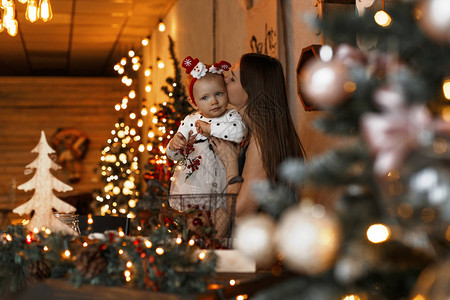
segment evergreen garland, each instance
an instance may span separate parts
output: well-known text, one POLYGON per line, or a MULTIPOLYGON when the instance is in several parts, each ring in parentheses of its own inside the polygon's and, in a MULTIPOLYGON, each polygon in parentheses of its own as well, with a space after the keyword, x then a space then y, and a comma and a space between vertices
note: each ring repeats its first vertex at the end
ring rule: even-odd
POLYGON ((199 255, 198 247, 176 238, 164 227, 159 228, 151 236, 134 238, 117 236, 112 234, 100 240, 90 240, 41 231, 37 233, 27 232, 24 226, 9 226, 7 230, 0 235, 0 297, 8 293, 19 291, 24 288, 33 277, 30 273, 30 265, 40 261, 51 267, 48 275, 54 278, 63 278, 68 277, 76 288, 84 284, 112 286, 128 286, 137 288, 181 294, 205 292, 209 277, 215 273, 216 255, 212 252, 205 253, 204 257, 199 255), (80 258, 87 252, 91 252, 96 259, 89 262, 80 258), (95 272, 86 272, 86 267, 92 268, 96 261, 100 262, 95 272))

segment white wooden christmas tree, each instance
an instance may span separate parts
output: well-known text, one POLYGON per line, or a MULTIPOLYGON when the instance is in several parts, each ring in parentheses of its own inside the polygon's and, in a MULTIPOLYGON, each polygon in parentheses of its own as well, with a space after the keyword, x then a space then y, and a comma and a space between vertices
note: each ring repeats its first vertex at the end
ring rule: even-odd
POLYGON ((48 228, 53 231, 65 234, 77 235, 76 231, 58 219, 53 213, 53 209, 60 213, 71 213, 75 212, 76 208, 60 199, 53 194, 53 189, 58 192, 72 191, 72 187, 57 179, 50 171, 50 169, 55 170, 62 168, 52 160, 48 155, 56 152, 48 145, 45 134, 42 130, 39 144, 30 152, 38 153, 37 158, 25 167, 25 174, 30 174, 35 169, 35 173, 31 179, 18 187, 18 189, 26 191, 35 190, 34 194, 30 200, 14 209, 13 212, 20 215, 29 214, 33 211, 35 212, 27 226, 30 231, 36 228, 40 229, 43 227, 48 228))

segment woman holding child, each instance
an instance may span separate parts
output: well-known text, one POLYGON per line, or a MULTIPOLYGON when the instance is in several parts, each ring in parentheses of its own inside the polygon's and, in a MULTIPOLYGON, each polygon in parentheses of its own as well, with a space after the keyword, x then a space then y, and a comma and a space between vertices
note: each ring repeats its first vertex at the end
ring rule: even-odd
POLYGON ((295 130, 290 113, 286 91, 284 75, 281 64, 277 59, 261 54, 248 53, 243 55, 239 61, 233 67, 231 73, 225 77, 226 87, 230 104, 236 108, 243 118, 248 128, 247 137, 242 146, 216 137, 211 137, 212 147, 224 164, 226 171, 227 181, 239 174, 244 178, 244 182, 240 184, 233 184, 228 187, 227 192, 232 193, 238 192, 236 203, 236 216, 240 217, 251 213, 257 210, 258 206, 252 195, 251 186, 254 181, 268 179, 276 184, 278 165, 284 160, 290 157, 303 157, 304 150, 295 130))

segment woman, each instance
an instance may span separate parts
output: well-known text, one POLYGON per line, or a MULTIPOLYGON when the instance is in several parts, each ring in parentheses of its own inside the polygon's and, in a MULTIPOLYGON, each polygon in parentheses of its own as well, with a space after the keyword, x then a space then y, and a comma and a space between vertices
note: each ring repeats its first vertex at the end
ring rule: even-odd
POLYGON ((212 138, 214 149, 222 160, 226 168, 227 181, 239 174, 244 178, 244 183, 230 185, 226 192, 230 193, 239 193, 236 202, 236 216, 240 217, 256 211, 258 206, 252 195, 251 186, 254 181, 268 179, 275 184, 277 180, 277 166, 288 157, 303 157, 304 151, 294 127, 290 114, 286 92, 284 74, 280 62, 274 58, 260 54, 249 53, 242 56, 239 62, 234 65, 230 74, 225 79, 229 100, 242 116, 248 127, 249 131, 248 137, 241 147, 232 143, 216 138, 212 138))

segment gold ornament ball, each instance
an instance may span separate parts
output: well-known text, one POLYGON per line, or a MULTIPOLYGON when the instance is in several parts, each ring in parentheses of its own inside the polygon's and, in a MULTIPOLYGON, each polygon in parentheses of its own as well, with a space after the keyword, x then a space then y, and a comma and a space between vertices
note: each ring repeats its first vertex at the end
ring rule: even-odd
POLYGON ((424 1, 419 1, 419 3, 416 11, 416 15, 419 20, 419 24, 425 33, 431 38, 437 41, 449 43, 450 41, 450 0, 432 0, 424 1))
POLYGON ((304 96, 319 107, 324 108, 331 108, 344 102, 348 96, 349 83, 345 65, 339 62, 335 61, 324 62, 320 60, 309 60, 301 70, 300 79, 300 84, 301 90, 304 96))
POLYGON ((284 265, 288 268, 299 273, 311 275, 315 275, 326 271, 331 267, 333 263, 340 245, 340 225, 335 217, 325 211, 324 207, 320 205, 304 206, 300 205, 288 209, 281 217, 277 230, 277 243, 284 265))
POLYGON ((264 214, 256 214, 258 215, 249 216, 237 225, 235 230, 233 244, 234 248, 241 251, 246 256, 254 260, 259 267, 268 267, 275 261, 275 245, 274 241, 275 223, 272 218, 264 214))

